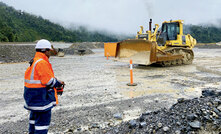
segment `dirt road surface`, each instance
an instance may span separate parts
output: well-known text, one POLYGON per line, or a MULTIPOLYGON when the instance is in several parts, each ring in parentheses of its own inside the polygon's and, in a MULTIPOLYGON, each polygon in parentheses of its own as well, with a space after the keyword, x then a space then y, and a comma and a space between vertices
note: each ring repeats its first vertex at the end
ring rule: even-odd
MULTIPOLYGON (((142 66, 133 65, 134 81, 138 86, 130 87, 126 85, 130 80, 129 63, 122 63, 114 61, 111 57, 108 61, 103 55, 103 49, 94 49, 95 54, 82 56, 74 55, 67 55, 64 57, 52 57, 50 58, 56 77, 66 82, 65 90, 62 96, 59 96, 60 104, 53 109, 52 120, 49 132, 58 134, 63 133, 96 133, 96 127, 102 128, 112 126, 121 122, 136 118, 143 112, 157 110, 161 108, 169 108, 172 104, 176 103, 178 98, 192 98, 199 97, 203 89, 221 89, 221 49, 202 49, 194 48, 195 58, 192 65, 188 65, 168 67, 142 66), (119 114, 122 120, 118 120, 114 118, 114 114, 119 114)), ((0 108, 0 133, 27 133, 28 129, 28 111, 23 108, 24 102, 23 98, 24 78, 25 69, 29 66, 28 63, 11 63, 7 64, 0 64, 0 108)))

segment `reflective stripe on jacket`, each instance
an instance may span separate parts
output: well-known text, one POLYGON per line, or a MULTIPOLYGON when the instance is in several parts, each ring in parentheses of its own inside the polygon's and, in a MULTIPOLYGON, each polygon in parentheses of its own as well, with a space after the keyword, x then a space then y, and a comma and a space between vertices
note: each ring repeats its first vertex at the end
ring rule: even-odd
POLYGON ((56 90, 53 88, 60 86, 60 82, 54 77, 54 73, 51 65, 49 62, 48 57, 44 54, 40 52, 36 52, 33 63, 30 67, 28 67, 25 73, 25 82, 24 93, 25 105, 24 107, 29 110, 38 111, 46 111, 50 109, 58 103, 56 90))

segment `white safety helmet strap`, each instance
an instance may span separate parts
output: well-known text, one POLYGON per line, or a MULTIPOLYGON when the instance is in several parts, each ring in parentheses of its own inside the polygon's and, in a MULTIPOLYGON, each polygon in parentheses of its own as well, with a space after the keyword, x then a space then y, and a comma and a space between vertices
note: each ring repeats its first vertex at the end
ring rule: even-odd
POLYGON ((42 39, 38 41, 36 45, 35 49, 46 49, 44 50, 48 49, 52 49, 51 44, 48 40, 42 39))

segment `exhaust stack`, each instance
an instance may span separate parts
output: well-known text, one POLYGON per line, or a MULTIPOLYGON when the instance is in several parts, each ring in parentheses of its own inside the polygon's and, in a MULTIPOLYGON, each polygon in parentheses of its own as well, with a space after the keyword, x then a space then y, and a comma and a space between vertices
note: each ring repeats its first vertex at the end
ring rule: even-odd
POLYGON ((150 19, 149 24, 149 31, 151 31, 152 27, 152 19, 150 19))

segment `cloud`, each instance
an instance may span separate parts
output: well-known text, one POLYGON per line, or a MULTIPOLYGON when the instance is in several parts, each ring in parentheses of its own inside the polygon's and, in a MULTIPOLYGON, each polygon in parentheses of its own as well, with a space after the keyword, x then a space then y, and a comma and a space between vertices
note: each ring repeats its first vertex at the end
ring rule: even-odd
POLYGON ((67 27, 73 24, 77 26, 82 25, 86 26, 92 30, 104 30, 113 32, 117 33, 130 34, 135 34, 139 30, 139 26, 142 25, 146 28, 148 28, 148 22, 151 17, 153 20, 153 24, 156 23, 160 24, 164 21, 179 19, 184 20, 186 24, 214 23, 217 24, 217 20, 221 18, 219 11, 221 8, 221 0, 214 0, 210 1, 206 0, 187 0, 183 1, 171 0, 61 0, 39 0, 35 1, 27 0, 19 0, 19 2, 16 0, 0 0, 17 9, 23 10, 30 13, 41 16, 54 22, 59 23, 67 27))

